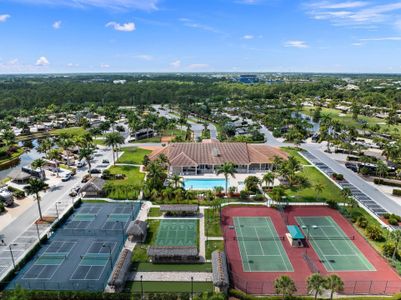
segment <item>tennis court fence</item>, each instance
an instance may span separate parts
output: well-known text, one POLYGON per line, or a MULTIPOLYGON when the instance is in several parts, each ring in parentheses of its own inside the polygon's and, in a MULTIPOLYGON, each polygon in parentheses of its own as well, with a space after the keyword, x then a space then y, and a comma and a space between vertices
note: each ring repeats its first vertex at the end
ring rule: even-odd
POLYGON ((64 228, 58 229, 57 234, 61 236, 85 236, 98 237, 117 236, 121 236, 125 235, 125 231, 127 226, 124 226, 124 227, 116 229, 80 229, 64 228))
MULTIPOLYGON (((392 295, 401 292, 401 283, 398 281, 344 281, 344 291, 340 294, 349 295, 392 295)), ((233 287, 249 294, 260 295, 275 295, 276 293, 273 281, 245 281, 243 276, 231 272, 231 282, 233 287)), ((308 295, 306 282, 299 282, 295 281, 295 283, 297 290, 296 295, 308 295)))

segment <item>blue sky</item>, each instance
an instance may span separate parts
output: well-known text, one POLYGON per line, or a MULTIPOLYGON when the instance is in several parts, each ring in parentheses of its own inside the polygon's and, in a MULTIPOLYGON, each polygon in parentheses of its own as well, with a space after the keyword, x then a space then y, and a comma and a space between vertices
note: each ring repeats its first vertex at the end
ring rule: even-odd
POLYGON ((99 72, 204 72, 208 71, 315 72, 382 72, 401 73, 401 1, 374 0, 356 1, 312 0, 308 1, 288 0, 2 0, 0 4, 0 73, 99 72))

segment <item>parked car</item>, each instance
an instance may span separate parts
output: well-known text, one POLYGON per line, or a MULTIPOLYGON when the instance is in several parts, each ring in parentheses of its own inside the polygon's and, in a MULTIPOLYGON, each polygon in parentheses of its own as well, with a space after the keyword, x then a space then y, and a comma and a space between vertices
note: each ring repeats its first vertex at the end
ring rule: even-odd
POLYGON ((72 189, 71 190, 69 194, 70 197, 76 197, 78 194, 81 188, 82 187, 78 186, 72 189))
POLYGON ((345 167, 353 171, 354 172, 358 172, 358 167, 356 163, 346 162, 345 165, 345 167))
POLYGON ((91 177, 90 174, 87 174, 82 178, 81 183, 85 183, 89 181, 91 177))
POLYGON ((94 168, 95 169, 91 169, 89 173, 92 174, 100 174, 101 172, 101 170, 94 168))
POLYGON ((66 173, 62 178, 61 180, 64 182, 65 182, 71 179, 72 178, 72 174, 70 173, 66 173))
POLYGON ((103 159, 102 162, 104 164, 109 164, 110 163, 109 160, 105 159, 103 159))
POLYGON ((81 168, 85 166, 86 164, 86 162, 84 161, 79 161, 77 164, 77 168, 81 168))

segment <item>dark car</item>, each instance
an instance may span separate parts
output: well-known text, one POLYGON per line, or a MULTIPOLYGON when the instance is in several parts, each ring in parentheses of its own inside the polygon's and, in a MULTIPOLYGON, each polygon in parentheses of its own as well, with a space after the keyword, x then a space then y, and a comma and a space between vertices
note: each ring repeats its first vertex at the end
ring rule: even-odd
POLYGON ((91 172, 88 173, 93 174, 101 174, 101 170, 95 168, 89 171, 91 172))
POLYGON ((89 181, 91 177, 90 174, 85 175, 82 179, 81 182, 81 183, 85 183, 89 181))
POLYGON ((358 168, 357 164, 349 162, 346 162, 345 165, 345 167, 353 171, 354 172, 358 172, 358 168))
POLYGON ((109 164, 110 163, 109 160, 105 159, 103 159, 102 162, 104 164, 109 164))

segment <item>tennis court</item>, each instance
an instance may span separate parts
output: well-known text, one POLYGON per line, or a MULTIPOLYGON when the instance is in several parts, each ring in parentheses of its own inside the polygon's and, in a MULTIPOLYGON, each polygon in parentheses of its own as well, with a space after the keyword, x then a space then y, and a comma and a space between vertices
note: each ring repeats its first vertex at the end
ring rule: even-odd
POLYGON ((161 220, 157 236, 156 243, 157 246, 197 246, 197 234, 198 220, 180 220, 161 220))
POLYGON ((239 248, 244 272, 294 272, 293 267, 287 255, 283 246, 283 238, 279 236, 274 226, 270 217, 234 217, 234 224, 238 246, 239 248))
POLYGON ((308 240, 319 257, 321 262, 329 272, 342 271, 375 271, 375 269, 353 242, 354 237, 347 236, 337 223, 330 216, 325 216, 321 217, 296 217, 296 221, 300 226, 308 240))
POLYGON ((51 236, 49 240, 44 243, 37 253, 21 270, 7 288, 12 288, 18 285, 30 290, 82 290, 99 291, 103 290, 125 241, 125 231, 130 221, 135 219, 140 209, 139 203, 83 203, 74 212, 51 236), (109 228, 104 229, 104 224, 108 224, 109 228))

